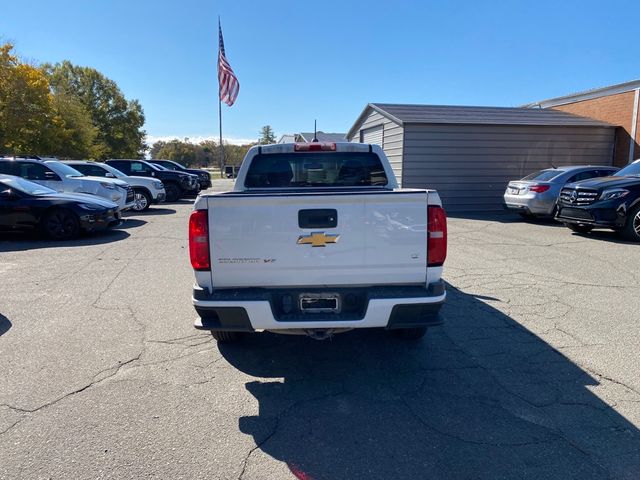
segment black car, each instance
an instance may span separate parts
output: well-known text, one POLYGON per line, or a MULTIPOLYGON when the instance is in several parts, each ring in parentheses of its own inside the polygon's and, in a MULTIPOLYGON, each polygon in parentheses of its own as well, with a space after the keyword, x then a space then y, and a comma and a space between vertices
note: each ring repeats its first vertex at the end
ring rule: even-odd
POLYGON ((192 194, 197 194, 200 189, 197 179, 194 175, 186 173, 162 169, 144 160, 112 159, 105 162, 105 163, 114 167, 129 176, 141 176, 154 177, 162 181, 165 189, 167 202, 174 202, 187 195, 192 194))
POLYGON ((177 172, 179 171, 169 169, 160 164, 155 162, 152 159, 149 163, 162 171, 169 172, 179 173, 184 174, 191 176, 193 181, 197 188, 187 193, 192 194, 196 194, 200 192, 201 188, 200 182, 198 176, 194 174, 185 172, 177 172))
POLYGON ((619 232, 627 239, 640 242, 640 159, 620 170, 613 176, 604 177, 570 184, 561 190, 557 210, 556 219, 575 232, 586 233, 595 228, 602 228, 611 229, 619 232))
POLYGON ((0 231, 40 231, 48 237, 55 240, 67 240, 77 237, 81 231, 97 231, 116 226, 121 222, 118 205, 94 195, 71 193, 59 193, 49 188, 22 178, 8 175, 0 175, 0 231))
POLYGON ((155 164, 158 164, 170 170, 174 170, 187 173, 193 174, 198 176, 198 180, 200 184, 201 189, 206 189, 212 186, 211 176, 209 172, 205 170, 199 169, 189 169, 178 163, 174 161, 168 160, 160 160, 154 159, 149 161, 155 164))

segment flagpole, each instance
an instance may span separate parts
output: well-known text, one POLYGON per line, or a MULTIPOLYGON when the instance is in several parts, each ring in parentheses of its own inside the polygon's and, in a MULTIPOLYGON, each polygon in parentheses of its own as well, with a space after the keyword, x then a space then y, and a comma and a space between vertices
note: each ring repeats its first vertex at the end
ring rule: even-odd
MULTIPOLYGON (((223 178, 225 173, 223 172, 224 166, 224 148, 223 144, 222 123, 221 94, 220 96, 221 90, 220 77, 218 74, 219 86, 218 98, 219 102, 219 140, 220 160, 219 158, 220 177, 223 178)), ((218 16, 219 35, 221 35, 220 16, 218 16)), ((219 62, 221 52, 220 51, 220 42, 219 45, 219 51, 218 60, 219 62)))
POLYGON ((220 94, 219 97, 219 140, 220 158, 219 163, 220 171, 220 175, 222 179, 224 176, 223 167, 224 169, 224 151, 222 131, 222 116, 220 94))

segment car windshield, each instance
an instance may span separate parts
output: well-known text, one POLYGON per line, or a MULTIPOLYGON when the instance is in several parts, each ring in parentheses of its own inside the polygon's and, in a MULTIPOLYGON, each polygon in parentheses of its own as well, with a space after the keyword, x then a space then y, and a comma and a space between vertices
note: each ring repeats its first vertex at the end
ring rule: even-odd
POLYGON ((1 187, 8 187, 30 195, 40 196, 41 195, 48 195, 57 193, 56 191, 47 187, 24 179, 19 177, 13 177, 9 178, 1 178, 0 183, 1 187))
POLYGON ((254 157, 246 177, 245 188, 280 188, 366 186, 385 186, 388 182, 383 166, 378 156, 374 153, 302 153, 260 154, 254 157))
POLYGON ((555 169, 549 170, 543 170, 526 176, 521 180, 549 181, 564 173, 564 171, 555 169))
POLYGON ((59 175, 71 178, 72 177, 83 177, 83 174, 77 170, 61 162, 57 161, 47 161, 46 164, 48 166, 53 170, 59 175))
POLYGON ((636 162, 638 163, 633 163, 623 168, 613 175, 618 176, 640 176, 640 162, 636 162))
POLYGON ((126 176, 124 173, 108 164, 101 163, 99 167, 103 168, 118 178, 121 178, 126 176))

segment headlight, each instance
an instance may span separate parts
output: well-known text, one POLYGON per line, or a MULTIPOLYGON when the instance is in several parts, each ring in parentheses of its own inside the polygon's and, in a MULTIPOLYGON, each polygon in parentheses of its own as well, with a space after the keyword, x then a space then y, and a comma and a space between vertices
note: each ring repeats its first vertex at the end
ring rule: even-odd
POLYGON ((107 189, 114 190, 116 189, 116 185, 111 183, 104 182, 100 182, 101 186, 107 189))
POLYGON ((94 204, 80 203, 82 204, 78 204, 79 207, 86 210, 92 211, 101 210, 102 208, 101 206, 94 204))
POLYGON ((613 189, 605 190, 600 197, 600 200, 608 200, 622 198, 628 194, 629 192, 628 190, 620 188, 615 188, 617 189, 613 189))
POLYGON ((164 186, 162 182, 160 181, 158 181, 153 183, 154 187, 159 190, 164 188, 164 186))

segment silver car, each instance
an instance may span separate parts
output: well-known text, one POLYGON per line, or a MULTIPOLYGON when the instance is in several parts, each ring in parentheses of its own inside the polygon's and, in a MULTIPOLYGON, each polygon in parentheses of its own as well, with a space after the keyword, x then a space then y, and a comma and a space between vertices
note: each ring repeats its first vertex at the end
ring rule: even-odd
POLYGON ((608 166, 568 166, 545 169, 531 174, 519 180, 510 181, 504 194, 505 207, 509 210, 515 211, 525 217, 536 216, 553 216, 560 191, 565 184, 593 178, 613 175, 619 168, 608 166))

